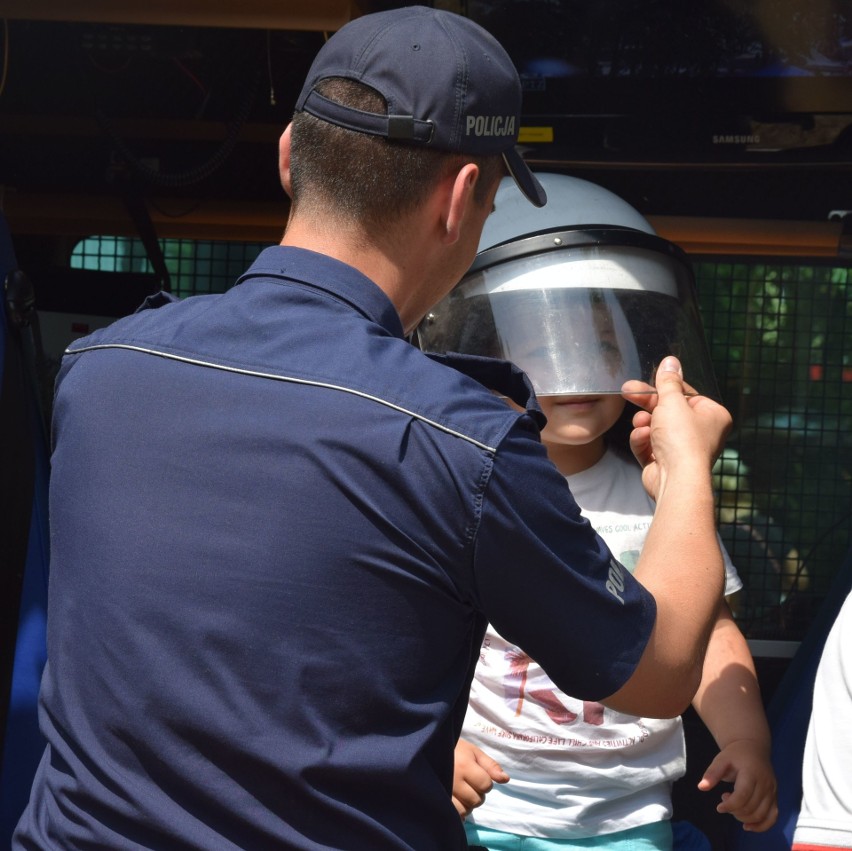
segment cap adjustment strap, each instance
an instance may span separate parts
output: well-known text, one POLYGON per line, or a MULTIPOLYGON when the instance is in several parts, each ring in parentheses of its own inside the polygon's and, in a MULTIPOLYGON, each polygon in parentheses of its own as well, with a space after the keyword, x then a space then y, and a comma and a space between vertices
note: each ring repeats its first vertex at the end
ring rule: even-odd
POLYGON ((365 133, 399 141, 410 141, 422 144, 430 144, 435 126, 432 121, 418 119, 408 115, 387 115, 367 112, 335 102, 312 90, 306 98, 303 106, 303 110, 316 117, 353 131, 365 133))

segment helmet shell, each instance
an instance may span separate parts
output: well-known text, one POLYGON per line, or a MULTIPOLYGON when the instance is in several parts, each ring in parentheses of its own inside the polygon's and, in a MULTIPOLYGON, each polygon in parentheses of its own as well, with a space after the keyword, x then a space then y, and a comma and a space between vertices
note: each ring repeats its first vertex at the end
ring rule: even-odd
POLYGON ((588 181, 558 173, 536 173, 547 194, 548 202, 544 207, 534 208, 518 190, 510 176, 502 179, 495 198, 493 211, 486 220, 478 248, 480 252, 498 244, 551 229, 588 226, 622 226, 655 235, 651 225, 637 210, 613 192, 588 181))

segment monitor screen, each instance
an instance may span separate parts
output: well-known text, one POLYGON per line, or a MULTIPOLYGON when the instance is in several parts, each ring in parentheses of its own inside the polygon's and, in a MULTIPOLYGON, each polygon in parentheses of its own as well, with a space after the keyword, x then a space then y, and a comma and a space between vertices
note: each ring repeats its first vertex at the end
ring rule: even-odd
POLYGON ((509 52, 521 75, 524 88, 524 124, 547 125, 548 136, 527 141, 549 142, 573 156, 588 154, 596 158, 722 159, 745 152, 765 154, 825 150, 827 159, 852 156, 852 0, 556 0, 467 0, 462 11, 493 33, 509 52))
POLYGON ((595 0, 472 0, 466 7, 467 14, 491 31, 507 49, 522 75, 531 112, 544 103, 553 108, 552 94, 564 94, 558 108, 567 114, 608 109, 629 109, 637 91, 665 106, 671 97, 702 95, 720 109, 738 105, 757 106, 749 94, 772 92, 771 101, 759 104, 762 109, 785 111, 843 111, 852 108, 852 2, 846 0, 595 0))

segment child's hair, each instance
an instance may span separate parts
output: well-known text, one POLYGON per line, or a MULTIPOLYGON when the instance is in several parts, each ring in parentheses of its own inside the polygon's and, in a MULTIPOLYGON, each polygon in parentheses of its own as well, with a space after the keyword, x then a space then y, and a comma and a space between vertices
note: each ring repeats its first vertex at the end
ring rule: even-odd
POLYGON ((634 415, 640 408, 631 402, 625 402, 624 408, 616 421, 604 435, 605 444, 624 458, 636 462, 635 458, 629 444, 629 436, 633 429, 632 420, 634 415))

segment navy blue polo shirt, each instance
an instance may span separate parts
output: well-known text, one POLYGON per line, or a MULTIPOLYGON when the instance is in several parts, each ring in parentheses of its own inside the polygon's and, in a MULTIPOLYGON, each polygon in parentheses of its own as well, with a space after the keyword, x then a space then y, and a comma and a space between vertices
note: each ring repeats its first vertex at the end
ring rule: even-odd
POLYGON ((74 344, 57 381, 50 508, 52 553, 47 667, 41 693, 41 722, 48 744, 15 847, 136 849, 461 849, 467 845, 450 797, 453 753, 486 620, 539 661, 563 690, 593 700, 617 691, 634 670, 654 623, 654 599, 617 565, 581 515, 564 481, 544 455, 534 414, 516 412, 471 376, 410 346, 391 303, 374 283, 344 264, 299 248, 267 248, 234 289, 139 312, 74 344))

